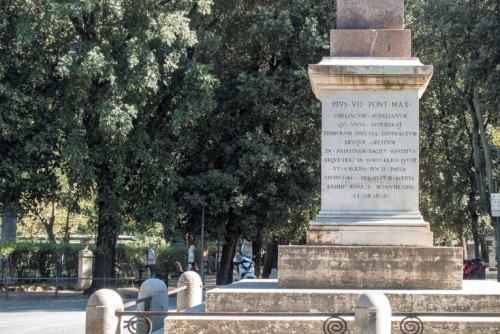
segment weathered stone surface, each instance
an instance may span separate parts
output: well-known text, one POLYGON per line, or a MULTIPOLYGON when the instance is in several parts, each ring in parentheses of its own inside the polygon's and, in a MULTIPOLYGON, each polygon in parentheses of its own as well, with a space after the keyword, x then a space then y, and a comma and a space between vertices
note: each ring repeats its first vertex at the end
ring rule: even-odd
POLYGON ((331 30, 330 35, 330 56, 335 57, 411 57, 411 30, 373 30, 365 29, 363 30, 331 30))
POLYGON ((322 102, 323 92, 327 90, 416 90, 420 99, 425 90, 433 72, 433 67, 428 65, 423 65, 418 58, 342 58, 326 57, 318 64, 309 65, 308 69, 311 85, 316 97, 322 102))
POLYGON ((379 0, 375 1, 371 0, 337 0, 337 29, 402 29, 404 21, 404 0, 379 0))
MULTIPOLYGON (((206 312, 289 312, 301 313, 305 312, 320 313, 349 313, 353 312, 356 302, 365 289, 279 289, 277 280, 256 280, 239 282, 208 291, 206 295, 206 312)), ((477 281, 469 280, 463 282, 463 288, 459 290, 393 290, 389 289, 377 290, 387 296, 393 313, 418 312, 426 313, 463 312, 497 312, 500 308, 500 284, 494 281, 477 281)))
POLYGON ((199 274, 193 271, 185 271, 179 278, 177 283, 177 287, 187 286, 188 287, 184 290, 177 292, 177 311, 181 312, 194 307, 198 305, 202 304, 202 293, 203 295, 201 276, 200 278, 199 274))
POLYGON ((309 230, 307 244, 353 245, 395 245, 432 247, 433 239, 428 223, 423 220, 418 207, 419 151, 419 110, 418 101, 432 74, 432 66, 423 66, 417 58, 331 58, 324 58, 320 64, 309 66, 309 74, 313 90, 322 103, 322 151, 321 210, 309 230))
MULTIPOLYGON (((192 316, 179 314, 181 315, 170 316, 165 319, 164 334, 190 334, 194 333, 213 334, 218 334, 222 333, 229 334, 233 333, 238 334, 244 333, 261 334, 275 333, 292 334, 325 334, 323 327, 327 317, 302 317, 292 316, 286 317, 280 316, 279 318, 262 316, 257 318, 251 317, 228 318, 212 316, 192 316)), ((436 318, 422 317, 424 328, 423 333, 430 334, 457 333, 477 334, 492 333, 497 333, 500 326, 500 318, 470 318, 444 317, 436 318)), ((401 333, 400 326, 401 317, 394 317, 392 323, 392 333, 401 333)), ((345 333, 354 334, 354 326, 352 317, 343 317, 346 321, 346 325, 347 329, 345 333)))
POLYGON ((323 224, 316 221, 311 224, 307 233, 307 245, 350 245, 354 246, 358 245, 379 246, 385 245, 398 246, 410 246, 431 247, 433 244, 433 234, 425 224, 418 227, 411 227, 407 224, 403 222, 398 226, 391 226, 387 224, 378 224, 375 222, 372 224, 362 224, 361 226, 357 223, 347 223, 344 221, 332 224, 323 224))
POLYGON ((354 321, 355 333, 378 334, 391 334, 391 307, 388 299, 381 291, 367 291, 360 296, 356 303, 354 321))
POLYGON ((86 308, 86 317, 85 334, 93 334, 97 333, 102 334, 121 334, 122 332, 121 319, 115 315, 115 311, 123 311, 124 308, 122 300, 119 294, 113 290, 105 289, 101 289, 92 294, 88 301, 86 308))
MULTIPOLYGON (((142 298, 152 297, 151 301, 150 301, 148 310, 145 309, 146 303, 140 303, 136 306, 138 311, 167 311, 168 309, 168 289, 166 285, 162 280, 155 278, 149 278, 141 284, 138 294, 138 299, 144 299, 142 298)), ((152 321, 153 331, 162 328, 163 322, 164 317, 160 316, 151 316, 150 319, 152 321)), ((146 333, 146 328, 140 324, 137 333, 139 334, 146 333)))
POLYGON ((278 268, 280 272, 279 283, 280 288, 304 288, 387 289, 461 289, 462 283, 462 275, 463 257, 461 248, 445 247, 348 246, 279 246, 278 268))
MULTIPOLYGON (((306 317, 300 316, 282 316, 278 317, 274 316, 248 316, 228 317, 211 315, 202 317, 198 316, 191 316, 187 315, 173 315, 165 319, 164 327, 165 329, 164 333, 173 334, 190 334, 194 333, 215 334, 245 333, 260 334, 277 333, 298 334, 311 333, 324 334, 323 326, 328 317, 326 316, 310 316, 306 317)), ((352 326, 353 319, 350 317, 345 319, 349 322, 348 328, 352 326)))
POLYGON ((86 248, 80 251, 78 257, 78 280, 76 285, 75 290, 82 291, 87 289, 91 287, 92 282, 93 258, 93 252, 86 248))
MULTIPOLYGON (((187 314, 167 317, 165 324, 166 333, 245 333, 265 333, 275 326, 270 333, 289 333, 288 329, 297 331, 305 330, 288 324, 288 319, 297 319, 293 313, 352 313, 359 296, 367 290, 325 289, 279 289, 277 279, 269 280, 246 280, 207 291, 206 298, 206 312, 211 312, 210 316, 194 316, 186 319, 187 314), (243 317, 245 322, 238 323, 241 318, 214 316, 212 312, 287 312, 292 313, 289 317, 280 316, 280 324, 269 325, 266 318, 253 317, 243 317), (233 324, 234 328, 226 327, 226 324, 233 324)), ((465 280, 462 290, 378 290, 389 299, 393 313, 412 313, 496 312, 500 309, 500 284, 492 280, 465 280)), ((500 318, 455 317, 445 318, 421 317, 425 327, 424 333, 496 333, 495 329, 500 327, 500 318)), ((317 320, 313 316, 313 321, 304 333, 321 333, 321 319, 317 320)), ((399 322, 402 316, 393 316, 392 321, 393 333, 399 333, 399 322)), ((353 333, 352 318, 348 318, 348 333, 353 333)))
MULTIPOLYGON (((422 333, 429 334, 458 333, 476 334, 493 333, 498 333, 500 329, 500 318, 477 318, 471 317, 467 318, 453 317, 445 317, 437 318, 422 317, 424 331, 422 333)), ((394 333, 400 332, 400 327, 399 322, 393 322, 392 328, 394 333)))

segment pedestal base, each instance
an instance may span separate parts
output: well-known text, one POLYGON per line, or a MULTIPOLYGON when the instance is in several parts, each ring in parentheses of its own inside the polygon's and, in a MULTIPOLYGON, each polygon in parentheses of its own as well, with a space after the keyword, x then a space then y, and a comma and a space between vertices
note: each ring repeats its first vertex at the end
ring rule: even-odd
POLYGON ((428 289, 457 290, 462 288, 462 275, 463 257, 461 248, 445 247, 408 247, 386 246, 279 246, 278 266, 279 270, 279 288, 353 289, 428 289))
POLYGON ((375 220, 370 221, 368 220, 348 221, 347 219, 342 219, 337 222, 322 222, 317 220, 311 224, 307 234, 307 245, 336 245, 355 246, 359 245, 368 246, 400 246, 433 247, 433 233, 430 231, 429 224, 422 220, 400 219, 395 219, 379 221, 375 220))

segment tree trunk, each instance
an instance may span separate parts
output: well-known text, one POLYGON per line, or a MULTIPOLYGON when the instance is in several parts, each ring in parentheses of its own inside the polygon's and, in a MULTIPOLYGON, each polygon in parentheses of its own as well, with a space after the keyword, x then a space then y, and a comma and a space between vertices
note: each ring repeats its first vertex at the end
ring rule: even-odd
POLYGON ((499 258, 500 252, 500 244, 499 246, 500 238, 500 218, 496 216, 494 224, 495 230, 495 239, 496 245, 495 252, 496 256, 495 257, 496 261, 497 275, 497 282, 500 282, 500 275, 499 262, 500 256, 499 258))
POLYGON ((482 149, 484 159, 484 163, 486 174, 486 183, 490 194, 494 192, 493 170, 492 163, 491 155, 491 151, 486 132, 485 124, 481 109, 480 103, 479 88, 476 83, 473 88, 473 95, 472 104, 474 108, 475 115, 478 123, 479 133, 482 149))
POLYGON ((70 232, 69 228, 70 216, 70 210, 68 206, 67 212, 65 224, 64 235, 64 242, 65 244, 69 244, 70 240, 70 232))
POLYGON ((93 275, 94 279, 90 288, 84 293, 90 294, 101 288, 105 288, 109 283, 104 280, 107 278, 114 278, 115 270, 116 248, 116 244, 121 224, 122 201, 115 189, 113 188, 112 177, 111 173, 107 173, 101 181, 102 182, 98 187, 97 205, 98 215, 98 219, 96 249, 94 253, 94 262, 93 275))
POLYGON ((479 248, 480 243, 479 232, 478 233, 479 227, 479 216, 474 208, 471 208, 470 212, 471 216, 471 220, 472 230, 474 245, 474 253, 476 258, 480 257, 480 253, 479 248))
POLYGON ((1 222, 1 236, 0 240, 4 242, 15 242, 16 240, 17 228, 17 218, 15 215, 8 212, 4 212, 2 213, 1 222))
POLYGON ((17 217, 14 215, 9 214, 5 212, 2 215, 2 235, 0 240, 5 241, 16 241, 17 227, 17 217))
POLYGON ((459 242, 457 246, 462 248, 463 250, 463 258, 466 259, 467 257, 467 245, 464 234, 464 226, 461 224, 457 226, 457 233, 459 242))
POLYGON ((225 285, 229 284, 233 282, 233 264, 232 260, 236 252, 237 243, 240 233, 238 226, 231 226, 231 221, 228 225, 228 232, 225 238, 225 243, 222 249, 221 259, 219 271, 217 273, 216 285, 225 285))
POLYGON ((49 242, 55 244, 56 242, 54 231, 54 226, 55 218, 57 210, 57 204, 56 202, 52 202, 51 216, 50 216, 48 220, 43 215, 43 213, 45 205, 44 205, 39 209, 40 208, 35 208, 37 215, 39 218, 47 234, 47 238, 49 242))
POLYGON ((481 249, 481 254, 480 258, 486 260, 484 261, 488 261, 489 256, 489 252, 488 247, 486 241, 486 240, 483 236, 480 241, 481 249))
POLYGON ((259 278, 261 274, 261 257, 262 243, 259 239, 259 241, 256 241, 252 242, 252 253, 254 257, 255 267, 255 274, 257 278, 259 278))
POLYGON ((269 278, 270 273, 273 268, 277 268, 278 256, 278 243, 277 239, 272 239, 272 241, 268 244, 265 257, 262 275, 262 278, 269 278))

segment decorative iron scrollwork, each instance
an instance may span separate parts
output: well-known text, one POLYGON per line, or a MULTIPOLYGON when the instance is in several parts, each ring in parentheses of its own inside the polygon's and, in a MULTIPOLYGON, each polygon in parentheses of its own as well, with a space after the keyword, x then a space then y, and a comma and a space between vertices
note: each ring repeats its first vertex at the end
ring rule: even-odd
POLYGON ((408 316, 404 318, 403 318, 400 323, 400 329, 402 333, 407 334, 422 334, 424 329, 424 327, 423 323, 419 317, 415 316, 408 316))
POLYGON ((148 317, 144 316, 134 316, 128 321, 127 328, 130 333, 135 334, 140 330, 141 333, 151 334, 152 332, 152 323, 151 321, 148 317))
POLYGON ((332 316, 326 320, 323 325, 323 329, 325 334, 342 334, 346 332, 347 330, 347 322, 342 318, 338 316, 332 316))

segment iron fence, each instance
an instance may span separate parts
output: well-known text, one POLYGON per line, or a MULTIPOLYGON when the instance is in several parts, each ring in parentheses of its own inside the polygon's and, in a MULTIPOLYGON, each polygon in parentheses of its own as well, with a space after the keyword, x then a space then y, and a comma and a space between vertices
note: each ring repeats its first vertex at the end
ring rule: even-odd
POLYGON ((5 297, 9 299, 9 292, 14 290, 16 286, 20 286, 21 284, 45 283, 51 287, 53 287, 53 291, 43 291, 46 292, 54 292, 55 299, 59 299, 59 292, 61 289, 61 285, 68 282, 72 282, 85 281, 102 281, 102 288, 113 288, 124 287, 136 284, 139 285, 146 279, 139 279, 124 277, 109 277, 93 278, 71 277, 61 277, 57 276, 53 277, 11 277, 7 276, 7 277, 0 278, 0 287, 4 288, 5 297))

